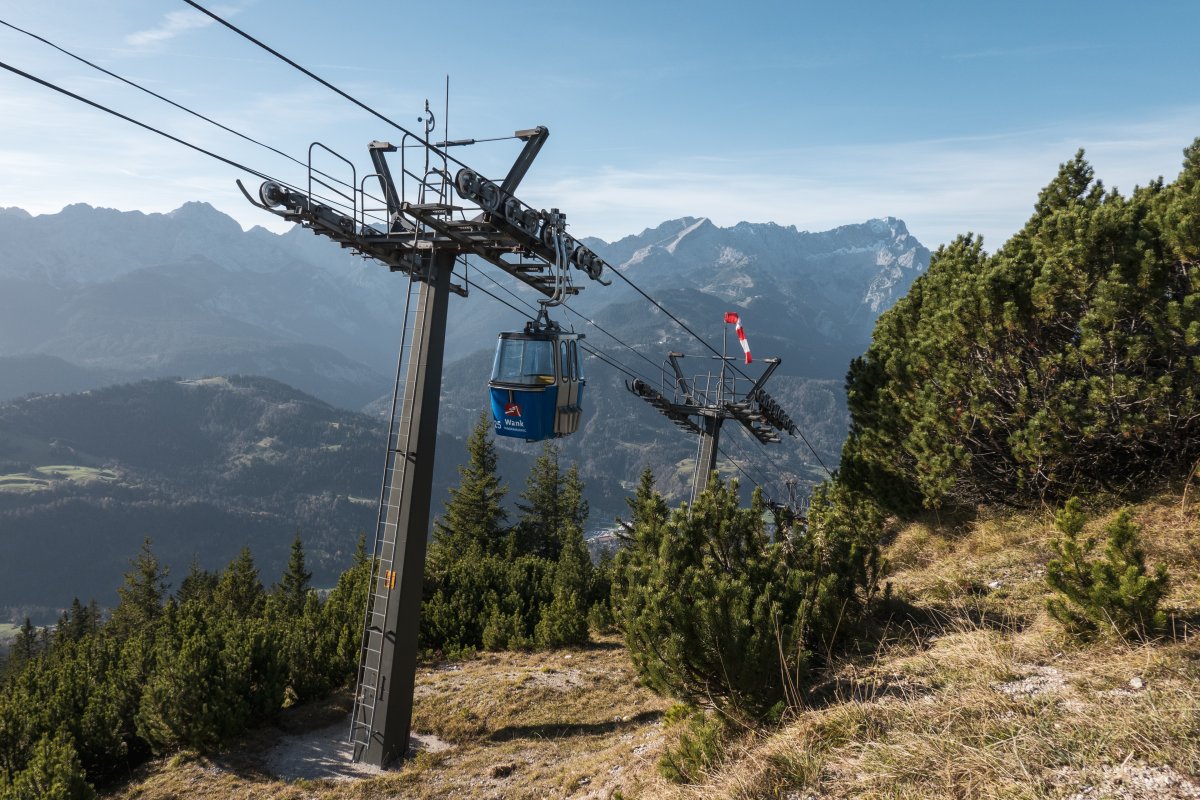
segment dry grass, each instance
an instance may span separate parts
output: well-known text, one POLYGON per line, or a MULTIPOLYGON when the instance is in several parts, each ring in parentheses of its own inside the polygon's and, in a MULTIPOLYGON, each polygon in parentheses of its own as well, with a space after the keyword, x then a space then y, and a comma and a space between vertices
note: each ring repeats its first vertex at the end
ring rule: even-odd
MULTIPOLYGON (((1133 508, 1152 563, 1163 560, 1171 571, 1173 587, 1167 603, 1175 624, 1173 640, 1146 644, 1070 642, 1045 612, 1045 566, 1054 532, 1051 513, 994 514, 951 529, 932 522, 907 525, 887 548, 893 570, 891 615, 867 636, 860 652, 844 654, 802 709, 776 731, 750 735, 730 744, 725 765, 700 786, 672 786, 656 774, 664 737, 659 717, 669 703, 637 687, 627 656, 614 640, 587 650, 546 654, 497 654, 419 670, 415 727, 455 744, 448 752, 422 754, 394 773, 352 782, 274 781, 250 755, 283 734, 264 731, 226 759, 185 759, 152 765, 115 798, 253 798, 329 800, 383 798, 722 798, 981 798, 1200 797, 1200 506, 1184 510, 1177 496, 1149 500, 1133 508), (1137 783, 1139 774, 1196 782, 1195 794, 1137 783)), ((322 725, 346 710, 335 703, 288 718, 293 728, 322 725)), ((1098 513, 1088 531, 1098 531, 1116 512, 1098 513)))
MULTIPOLYGON (((1103 642, 1086 646, 1067 640, 1045 612, 1045 566, 1054 532, 1051 514, 1001 514, 954 529, 915 523, 901 529, 887 550, 893 571, 894 616, 875 633, 876 649, 838 663, 828 683, 813 693, 813 704, 772 735, 739 743, 725 767, 702 786, 655 788, 660 796, 675 798, 1052 798, 1104 796, 1163 798, 1200 796, 1200 569, 1200 521, 1195 510, 1181 511, 1178 497, 1160 497, 1133 508, 1152 563, 1165 562, 1172 573, 1173 590, 1166 603, 1176 625, 1172 639, 1150 644, 1103 642), (1183 783, 1182 790, 1142 784, 1128 776, 1162 772, 1183 783), (1117 794, 1093 793, 1095 786, 1112 786, 1116 772, 1117 794)), ((1099 513, 1088 529, 1098 531, 1116 512, 1099 513)))
MULTIPOLYGON (((253 798, 266 800, 408 798, 606 798, 619 791, 630 797, 641 796, 663 745, 660 718, 668 703, 637 686, 627 655, 615 639, 607 639, 590 648, 549 653, 491 653, 472 660, 422 667, 417 675, 414 731, 435 734, 455 746, 439 753, 424 752, 392 772, 352 781, 301 780, 290 783, 278 780, 263 769, 265 752, 286 733, 276 729, 258 731, 228 754, 218 758, 178 757, 148 765, 125 787, 109 796, 123 800, 165 800, 169 798, 253 798)), ((318 707, 299 707, 284 717, 283 724, 291 733, 322 727, 347 715, 346 697, 318 707)))

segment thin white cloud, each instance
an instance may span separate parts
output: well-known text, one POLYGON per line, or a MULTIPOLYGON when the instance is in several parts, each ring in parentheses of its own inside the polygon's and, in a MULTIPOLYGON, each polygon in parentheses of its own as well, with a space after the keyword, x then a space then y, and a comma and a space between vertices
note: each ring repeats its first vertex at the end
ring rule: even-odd
POLYGON ((958 61, 985 59, 1007 59, 1036 58, 1061 54, 1103 49, 1103 45, 1092 43, 1085 43, 1073 44, 1056 44, 1016 47, 995 47, 972 51, 966 51, 949 54, 945 58, 958 61))
MULTIPOLYGON (((125 37, 126 44, 138 49, 155 47, 175 38, 188 31, 206 27, 214 23, 213 19, 192 9, 167 12, 161 24, 156 27, 136 32, 125 37)), ((233 9, 223 8, 215 12, 223 16, 234 13, 233 9)))

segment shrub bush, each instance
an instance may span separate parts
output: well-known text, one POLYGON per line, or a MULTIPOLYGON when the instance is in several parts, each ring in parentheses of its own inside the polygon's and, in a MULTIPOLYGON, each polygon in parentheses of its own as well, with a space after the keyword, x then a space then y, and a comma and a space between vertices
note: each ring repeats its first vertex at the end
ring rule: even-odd
POLYGON ((1132 521, 1128 510, 1123 510, 1103 529, 1106 539, 1103 556, 1093 555, 1098 542, 1096 537, 1080 538, 1086 520, 1078 498, 1071 498, 1056 516, 1056 526, 1063 536, 1051 542, 1054 557, 1047 565, 1047 583, 1059 593, 1047 603, 1049 612, 1075 635, 1086 637, 1100 633, 1111 633, 1123 638, 1146 638, 1162 631, 1165 626, 1165 616, 1159 606, 1169 587, 1169 577, 1165 566, 1160 564, 1151 572, 1147 570, 1138 527, 1132 521))

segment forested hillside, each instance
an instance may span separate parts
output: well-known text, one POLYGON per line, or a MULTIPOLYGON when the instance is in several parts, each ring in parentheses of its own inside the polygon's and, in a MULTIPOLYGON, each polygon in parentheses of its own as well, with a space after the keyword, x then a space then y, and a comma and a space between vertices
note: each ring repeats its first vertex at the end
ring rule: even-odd
MULTIPOLYGON (((348 564, 358 536, 374 531, 385 430, 379 418, 338 409, 268 378, 234 377, 182 381, 169 379, 114 386, 79 394, 41 396, 0 404, 0 527, 5 555, 0 561, 0 604, 15 623, 31 612, 35 620, 49 621, 76 596, 111 606, 129 554, 146 535, 155 539, 157 556, 179 577, 195 557, 203 568, 216 569, 249 544, 268 573, 282 569, 293 536, 302 536, 318 586, 330 586, 348 564)), ((465 437, 445 436, 437 465, 437 511, 465 450, 465 437)), ((509 475, 522 476, 532 458, 506 452, 503 464, 509 475)))

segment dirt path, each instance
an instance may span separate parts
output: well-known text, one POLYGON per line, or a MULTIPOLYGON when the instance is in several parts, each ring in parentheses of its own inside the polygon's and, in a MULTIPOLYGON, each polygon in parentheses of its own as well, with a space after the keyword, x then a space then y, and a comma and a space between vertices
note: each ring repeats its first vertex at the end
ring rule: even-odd
MULTIPOLYGON (((382 770, 372 765, 352 762, 352 747, 347 738, 350 722, 349 715, 343 721, 301 734, 284 736, 266 755, 264 766, 267 772, 281 780, 291 782, 298 779, 313 780, 350 780, 379 775, 382 770)), ((450 744, 432 735, 414 734, 410 739, 410 751, 442 752, 451 748, 450 744)))

